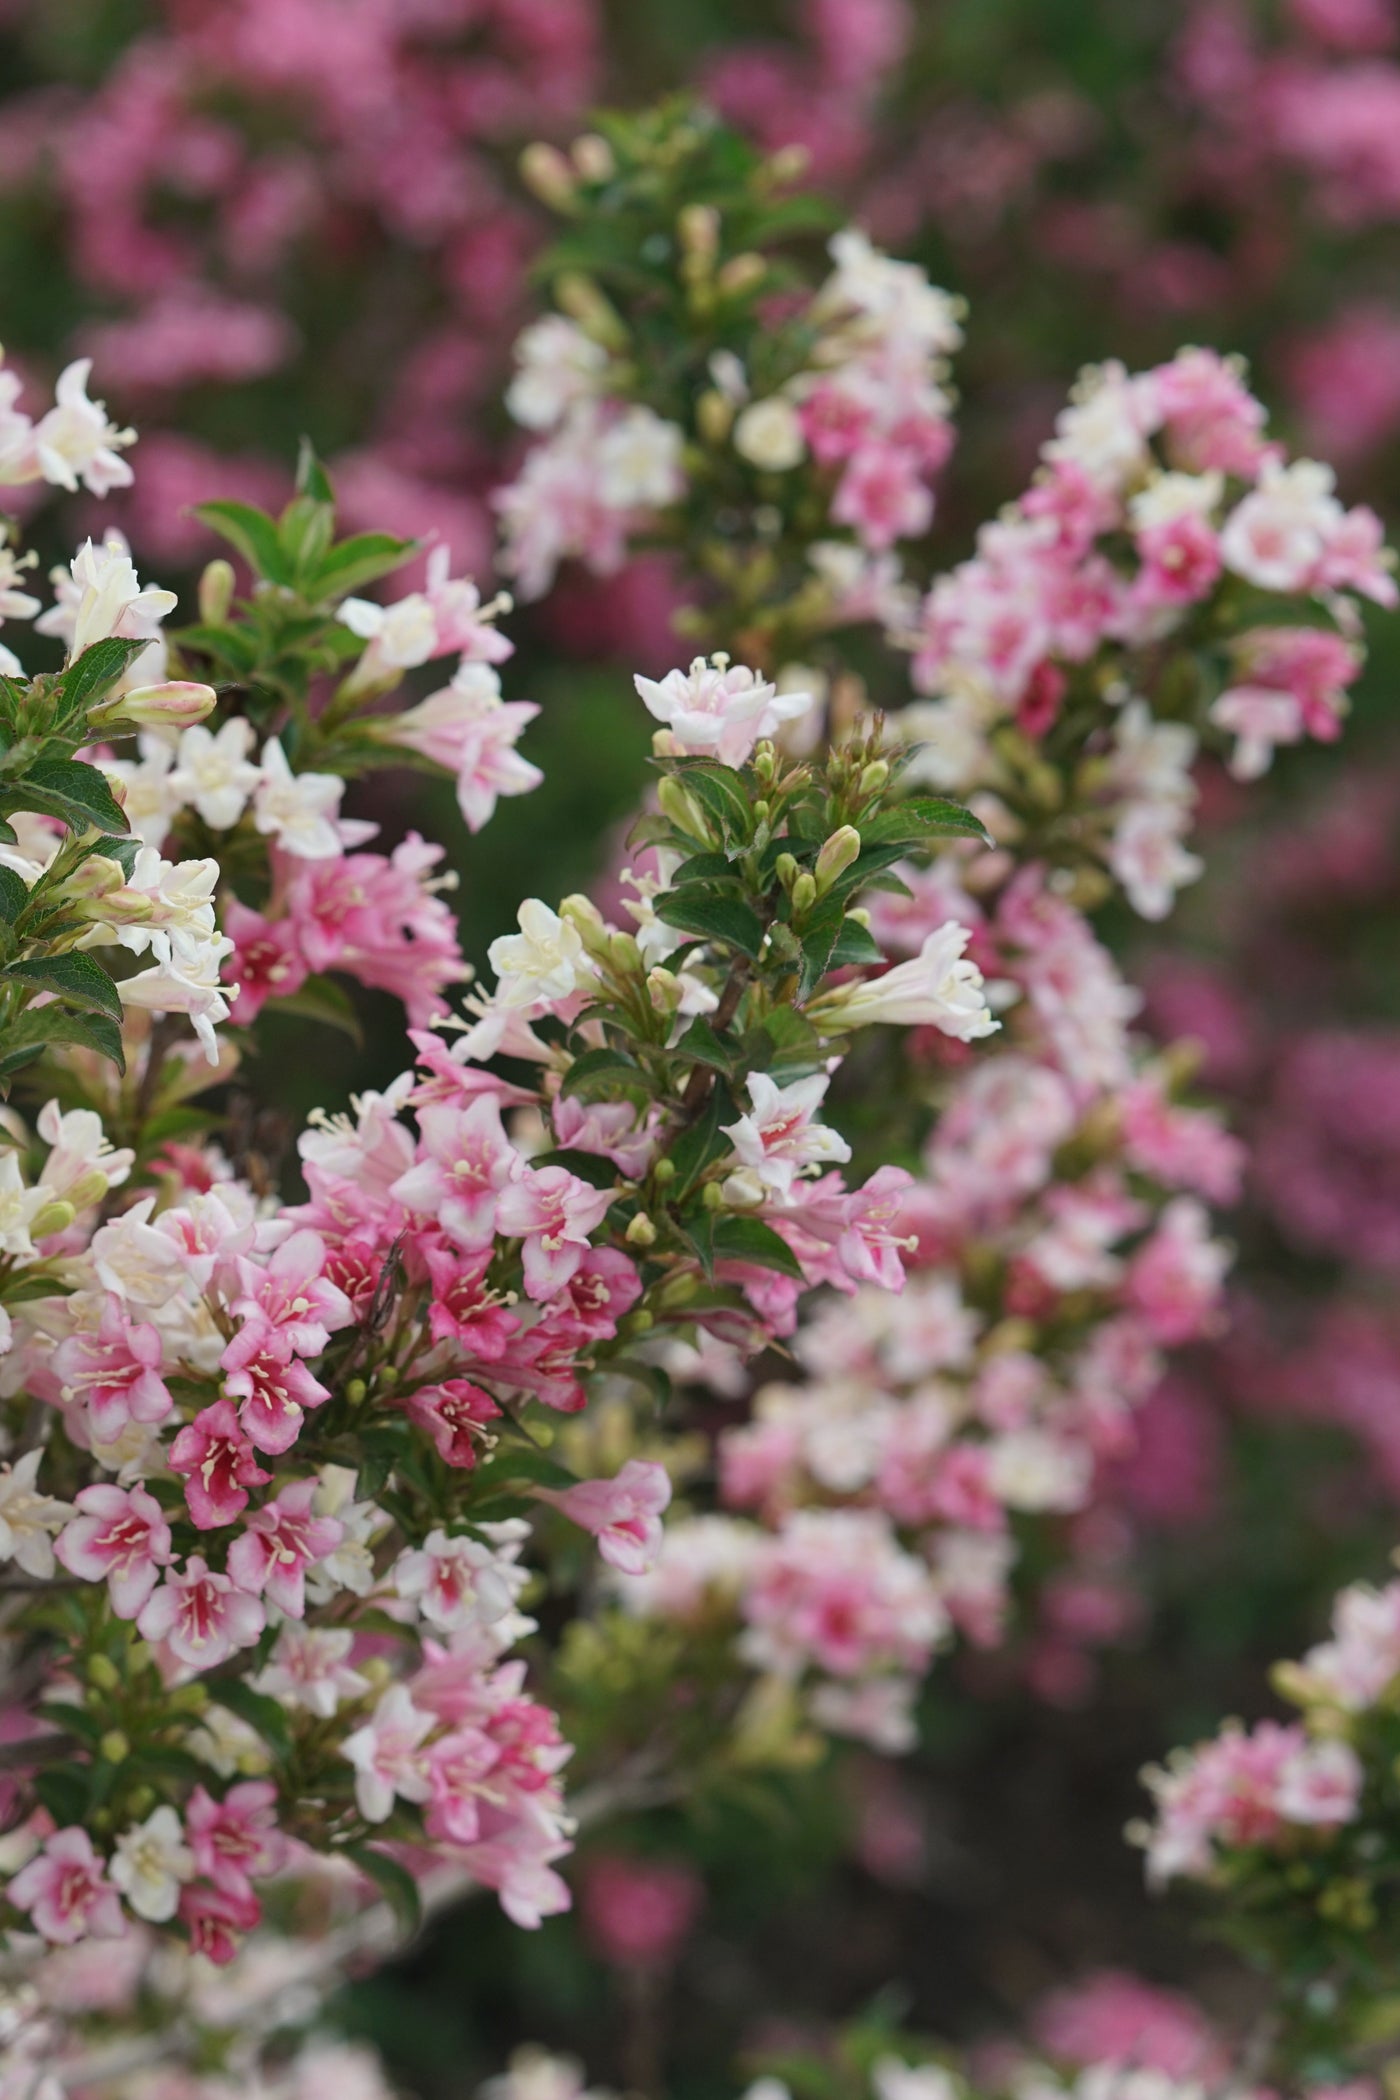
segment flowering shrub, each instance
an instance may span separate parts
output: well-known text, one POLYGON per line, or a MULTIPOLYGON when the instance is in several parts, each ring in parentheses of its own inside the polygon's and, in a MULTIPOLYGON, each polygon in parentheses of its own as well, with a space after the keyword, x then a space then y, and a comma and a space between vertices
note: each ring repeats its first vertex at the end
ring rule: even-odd
MULTIPOLYGON (((436 545, 414 590, 366 597, 419 549, 378 530, 338 541, 331 483, 309 447, 280 516, 234 499, 199 506, 240 563, 210 562, 188 625, 111 532, 56 571, 44 613, 15 555, 3 612, 64 643, 61 673, 6 672, 5 999, 4 1344, 0 1551, 15 1686, 4 1721, 3 1925, 44 1982, 89 1941, 129 1949, 107 2009, 147 2017, 150 2061, 186 2050, 256 2079, 264 2043, 306 2014, 239 1978, 293 1962, 302 1903, 337 1919, 325 1964, 390 1947, 372 1884, 404 1928, 473 1881, 525 1927, 568 1906, 560 1868, 580 1821, 630 1799, 704 1802, 820 1758, 824 1734, 908 1750, 923 1681, 954 1631, 988 1649, 1009 1635, 1016 1579, 1070 1559, 1169 1352, 1215 1329, 1228 1255, 1206 1207, 1234 1197, 1240 1148, 1189 1090, 1190 1060, 1134 1030, 1140 1002, 1104 941, 1116 899, 1157 921, 1202 865, 1187 848, 1204 749, 1253 779, 1279 746, 1336 737, 1362 658, 1359 600, 1396 601, 1377 517, 1337 502, 1328 468, 1286 456, 1236 363, 1190 349, 1136 377, 1111 364, 1085 374, 1026 493, 948 574, 929 576, 921 545, 945 455, 958 304, 848 228, 818 271, 801 244, 823 216, 705 114, 676 104, 529 157, 531 179, 572 221, 551 266, 560 308, 525 331, 508 405, 531 437, 500 503, 507 570, 533 594, 570 558, 608 574, 642 547, 663 546, 700 656, 635 688, 653 721, 653 776, 608 903, 526 897, 479 987, 460 953, 433 847, 413 833, 385 855, 342 803, 347 782, 391 764, 451 777, 471 831, 540 778, 516 743, 537 710, 503 695, 505 597, 485 599, 436 545), (309 1121, 287 1191, 211 1101, 278 1009, 353 1027, 342 976, 399 998, 412 1069, 309 1121), (889 718, 866 712, 864 683, 898 690, 880 638, 910 657, 920 700, 889 718), (413 674, 447 657, 457 668, 421 698, 413 674), (267 1913, 287 1942, 242 1944, 267 1913)), ((1368 1769, 1310 1693, 1306 1725, 1232 1733, 1160 1782, 1157 1876, 1206 1875, 1250 1847, 1267 1894, 1235 1877, 1243 1915, 1292 1914, 1306 1843, 1351 1845, 1368 1769)), ((122 486, 132 433, 113 427, 74 368, 37 424, 9 398, 3 450, 11 480, 122 486)), ((656 1989, 697 1910, 692 1883, 657 1866, 592 1874, 604 1957, 656 1989)), ((962 2071, 882 2050, 814 2088, 906 2100, 970 2092, 962 2071)), ((1021 2067, 990 2090, 1099 2093, 1146 2075, 1102 2054, 1080 2075, 1021 2067)), ((1386 1607, 1354 1600, 1320 1685, 1388 1687, 1351 1652, 1386 1607)), ((1065 1630, 1104 1628, 1116 1600, 1075 1573, 1044 1591, 1065 1630)), ((105 2064, 17 2029, 21 2076, 51 2047, 66 2084, 93 2087, 105 2064)), ((1315 1907, 1353 1936, 1371 1922, 1356 1873, 1315 1907)), ((318 2077, 314 2047, 284 2069, 297 2100, 318 2077)))

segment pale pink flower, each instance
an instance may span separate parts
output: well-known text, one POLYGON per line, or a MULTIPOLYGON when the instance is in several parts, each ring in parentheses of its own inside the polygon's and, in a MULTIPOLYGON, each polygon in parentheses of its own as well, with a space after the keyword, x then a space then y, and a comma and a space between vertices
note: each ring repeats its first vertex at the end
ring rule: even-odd
POLYGON ((672 670, 659 682, 638 675, 633 681, 649 712, 667 727, 675 753, 712 755, 730 766, 743 765, 760 739, 773 736, 781 723, 801 717, 813 704, 813 694, 799 691, 782 692, 743 665, 707 661, 697 656, 686 671, 672 670))
POLYGON ((601 1223, 613 1199, 611 1190, 597 1190, 562 1167, 548 1166, 537 1170, 528 1168, 502 1190, 497 1204, 496 1227, 502 1236, 521 1239, 525 1289, 534 1300, 555 1297, 577 1272, 589 1243, 589 1236, 601 1223))
POLYGON ((233 1785, 221 1801, 216 1801, 202 1785, 195 1787, 186 1808, 186 1832, 198 1871, 223 1893, 236 1898, 251 1896, 253 1877, 264 1878, 278 1872, 286 1855, 286 1841, 277 1827, 277 1787, 269 1781, 246 1781, 233 1785))
POLYGON ((794 1177, 808 1166, 850 1160, 850 1147, 837 1132, 813 1120, 827 1092, 829 1078, 820 1074, 781 1088, 765 1073, 753 1072, 747 1081, 751 1108, 734 1124, 723 1127, 743 1167, 751 1170, 761 1185, 783 1199, 790 1193, 794 1177))
POLYGON ((55 1557, 72 1573, 89 1582, 107 1580, 114 1614, 123 1620, 135 1619, 157 1583, 159 1570, 172 1562, 171 1533, 160 1504, 142 1488, 125 1489, 105 1481, 80 1490, 75 1499, 77 1514, 55 1542, 55 1557))
POLYGON ((14 1907, 28 1914, 35 1929, 54 1944, 71 1944, 89 1934, 100 1937, 121 1937, 127 1929, 118 1894, 107 1879, 87 1831, 77 1826, 56 1831, 47 1841, 43 1849, 10 1883, 6 1894, 14 1907))
POLYGON ((671 1502, 672 1484, 664 1465, 632 1458, 613 1479, 586 1480, 564 1491, 537 1489, 537 1495, 597 1538, 601 1558, 624 1575, 643 1575, 653 1566, 662 1541, 661 1515, 671 1502))
POLYGON ((95 1440, 104 1444, 114 1443, 129 1422, 153 1424, 166 1420, 174 1403, 159 1373, 163 1362, 163 1345, 156 1327, 127 1321, 118 1300, 110 1297, 104 1302, 97 1332, 76 1332, 60 1343, 52 1358, 54 1372, 61 1382, 65 1398, 83 1401, 95 1440))
POLYGON ((216 1668, 237 1650, 254 1644, 263 1630, 265 1615, 260 1601, 237 1589, 228 1577, 211 1571, 200 1556, 191 1556, 183 1571, 171 1569, 143 1607, 136 1622, 143 1638, 164 1646, 176 1661, 197 1672, 216 1668))
POLYGON ((336 1549, 343 1537, 343 1526, 333 1518, 314 1514, 312 1505, 319 1486, 313 1478, 286 1487, 249 1517, 228 1552, 228 1571, 240 1588, 256 1595, 266 1594, 285 1615, 299 1620, 305 1611, 305 1579, 307 1570, 336 1549))
POLYGON ((371 1720, 347 1738, 341 1752, 356 1769, 355 1796, 362 1815, 370 1822, 383 1822, 390 1816, 396 1797, 423 1804, 432 1793, 423 1741, 436 1725, 435 1717, 416 1708, 405 1685, 395 1684, 382 1696, 371 1720))

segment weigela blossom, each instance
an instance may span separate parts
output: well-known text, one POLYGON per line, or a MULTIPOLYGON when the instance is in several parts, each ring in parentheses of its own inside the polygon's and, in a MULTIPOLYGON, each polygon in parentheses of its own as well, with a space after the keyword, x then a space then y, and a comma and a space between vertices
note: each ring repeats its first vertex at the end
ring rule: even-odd
POLYGON ((811 693, 779 690, 746 667, 718 659, 712 662, 696 657, 686 673, 674 669, 660 682, 638 676, 634 683, 649 712, 667 726, 673 751, 680 754, 712 754, 726 764, 739 766, 748 758, 759 739, 774 735, 781 723, 801 717, 814 703, 811 693))

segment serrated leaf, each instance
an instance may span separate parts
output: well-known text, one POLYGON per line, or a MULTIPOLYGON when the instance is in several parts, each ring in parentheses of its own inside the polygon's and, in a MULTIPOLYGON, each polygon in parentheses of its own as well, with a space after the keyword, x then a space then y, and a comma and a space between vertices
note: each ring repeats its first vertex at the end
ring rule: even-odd
POLYGON ((751 959, 757 959, 763 944, 765 930, 756 912, 738 896, 715 889, 706 883, 684 884, 659 896, 655 904, 656 915, 674 928, 735 949, 751 959))
POLYGON ((953 801, 935 797, 913 797, 883 810, 861 825, 862 842, 867 844, 914 843, 940 836, 973 838, 990 846, 992 842, 983 824, 965 807, 953 801))
POLYGON ((733 769, 707 758, 676 763, 675 770, 681 785, 726 831, 746 841, 752 834, 753 822, 750 792, 741 776, 733 769))
POLYGON ((418 549, 421 543, 415 540, 405 540, 386 533, 369 532, 351 537, 331 548, 318 568, 306 581, 307 595, 318 602, 338 601, 403 565, 418 549))
POLYGON ((712 1087, 701 1113, 681 1131, 669 1149, 669 1156, 676 1171, 673 1187, 676 1199, 681 1201, 707 1166, 729 1149, 729 1141, 721 1135, 720 1125, 725 1119, 733 1120, 733 1103, 722 1083, 712 1087))
POLYGON ((12 925, 29 900, 29 891, 22 879, 15 871, 7 867, 0 867, 0 915, 12 925))
POLYGON ((125 1071, 125 1061, 120 1031, 116 1023, 104 1014, 92 1012, 77 1013, 57 1005, 28 1009, 0 1033, 0 1078, 9 1077, 53 1044, 66 1043, 93 1049, 125 1071))
POLYGON ((7 976, 38 989, 53 992, 67 1004, 87 1012, 106 1014, 119 1023, 123 1015, 120 996, 110 976, 89 955, 73 953, 18 961, 10 966, 7 976))
POLYGON ((415 1937, 422 1923, 421 1898, 416 1880, 403 1865, 378 1848, 368 1844, 357 1844, 346 1848, 347 1854, 376 1885, 389 1904, 407 1941, 415 1937))
POLYGON ((756 1216, 729 1214, 716 1217, 713 1235, 714 1257, 716 1261, 732 1259, 774 1269, 805 1282, 801 1266, 791 1249, 778 1233, 756 1216))
POLYGON ((611 1190, 619 1180, 619 1168, 604 1155, 573 1148, 557 1148, 533 1158, 531 1164, 536 1167, 559 1165, 594 1188, 611 1190))
POLYGON ((334 531, 334 511, 330 504, 307 495, 299 495, 283 510, 278 525, 279 538, 299 582, 319 568, 329 549, 334 531))
POLYGON ((193 514, 232 545, 258 576, 279 584, 290 585, 293 580, 292 562, 283 546, 276 522, 266 513, 250 505, 232 501, 213 501, 195 506, 193 514))
POLYGON ((608 1046, 585 1051, 574 1060, 560 1087, 561 1096, 575 1096, 587 1100, 643 1095, 650 1096, 653 1090, 647 1076, 633 1060, 608 1046))
POLYGON ((734 1049, 723 1042, 703 1016, 696 1016, 671 1053, 727 1072, 734 1062, 734 1049))
POLYGON ((96 767, 73 759, 45 759, 36 761, 24 774, 3 784, 3 800, 8 809, 28 809, 55 816, 78 832, 91 827, 119 834, 129 831, 127 820, 104 774, 96 767))
POLYGON ((81 711, 85 714, 94 703, 104 697, 140 654, 150 646, 149 638, 135 640, 113 637, 91 644, 70 668, 62 674, 55 689, 56 713, 62 720, 81 711))
POLYGON ((833 969, 853 965, 878 965, 888 960, 867 929, 856 919, 847 917, 843 922, 828 961, 828 968, 833 969))

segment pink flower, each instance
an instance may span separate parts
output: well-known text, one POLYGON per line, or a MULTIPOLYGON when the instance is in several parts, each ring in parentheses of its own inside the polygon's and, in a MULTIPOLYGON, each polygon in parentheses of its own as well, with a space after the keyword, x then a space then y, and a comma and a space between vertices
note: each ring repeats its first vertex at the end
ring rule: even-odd
POLYGON ((235 945, 226 967, 229 979, 238 985, 238 995, 230 1004, 230 1021, 241 1026, 251 1024, 270 998, 290 997, 302 988, 310 968, 300 949, 296 928, 288 918, 270 920, 231 896, 223 904, 223 929, 235 945))
POLYGON ((243 1903, 253 1895, 252 1881, 278 1873, 286 1855, 286 1841, 277 1826, 277 1787, 269 1781, 246 1781, 232 1786, 222 1801, 214 1800, 202 1785, 196 1786, 186 1808, 185 1831, 197 1868, 221 1893, 243 1903))
POLYGON ((149 1641, 164 1644, 175 1660, 198 1672, 213 1669, 236 1650, 255 1644, 266 1620, 261 1602, 236 1588, 227 1576, 210 1571, 201 1556, 191 1556, 182 1572, 169 1570, 160 1588, 151 1595, 137 1618, 138 1631, 149 1641))
POLYGON ((305 1609, 305 1570, 335 1550, 344 1535, 342 1525, 333 1518, 314 1516, 312 1506, 318 1483, 312 1478, 287 1487, 248 1518, 244 1530, 228 1550, 228 1571, 239 1588, 254 1594, 266 1594, 286 1616, 301 1619, 305 1609))
POLYGON ((901 539, 918 537, 928 530, 934 514, 934 497, 921 477, 916 461, 904 452, 886 443, 864 443, 846 466, 830 509, 834 522, 851 527, 864 546, 879 553, 901 539))
POLYGON ((280 1456, 298 1440, 306 1410, 318 1407, 330 1397, 328 1389, 317 1381, 303 1362, 282 1355, 278 1336, 257 1322, 250 1322, 231 1340, 220 1361, 225 1371, 224 1391, 239 1401, 239 1421, 250 1442, 262 1453, 280 1456))
POLYGON ((663 1532, 661 1514, 671 1501, 672 1487, 666 1468, 659 1463, 634 1459, 628 1461, 613 1479, 586 1480, 565 1491, 537 1490, 537 1495, 596 1537, 602 1558, 625 1575, 640 1575, 650 1570, 660 1549, 663 1532))
POLYGON ((1189 512, 1146 528, 1138 535, 1137 546, 1144 566, 1135 583, 1134 596, 1149 606, 1187 605, 1206 597, 1222 571, 1217 537, 1208 520, 1196 512, 1189 512))
POLYGON ((425 1822, 429 1837, 456 1844, 471 1844, 480 1836, 481 1818, 480 1800, 481 1784, 501 1761, 501 1750, 481 1728, 461 1727, 434 1744, 428 1754, 427 1770, 431 1794, 425 1822))
POLYGON ((255 1325, 265 1335, 274 1335, 287 1354, 316 1355, 326 1348, 331 1333, 353 1323, 353 1311, 343 1293, 324 1277, 326 1250, 319 1233, 301 1229, 282 1242, 264 1268, 240 1256, 238 1270, 243 1293, 232 1304, 234 1314, 255 1325))
POLYGON ((106 1299, 96 1333, 75 1333, 59 1344, 51 1363, 67 1397, 81 1397, 85 1402, 94 1440, 101 1444, 115 1443, 129 1422, 152 1424, 163 1421, 172 1410, 171 1396, 159 1374, 163 1359, 162 1341, 155 1326, 128 1322, 117 1299, 106 1299))
POLYGON ((169 1463, 172 1470, 187 1477, 186 1500, 196 1527, 208 1531, 231 1522, 248 1506, 248 1487, 264 1484, 272 1477, 258 1466, 252 1444, 243 1432, 231 1401, 223 1399, 208 1406, 180 1431, 170 1447, 169 1463))
POLYGON ((429 1800, 432 1789, 422 1742, 435 1726, 434 1716, 416 1709, 405 1685, 395 1684, 381 1698, 372 1719, 346 1739, 342 1753, 356 1769, 355 1794, 362 1815, 370 1822, 384 1822, 390 1814, 396 1797, 419 1803, 429 1800))
POLYGON ((87 1832, 76 1826, 59 1830, 46 1841, 43 1851, 13 1878, 6 1894, 17 1909, 28 1912, 35 1929, 54 1944, 71 1944, 90 1934, 100 1937, 121 1938, 127 1929, 117 1891, 110 1885, 87 1832))
POLYGON ((1202 1205, 1191 1197, 1178 1197, 1168 1205, 1151 1237, 1132 1259, 1127 1276, 1127 1298, 1145 1317, 1156 1341, 1176 1346, 1201 1334, 1219 1300, 1223 1278, 1229 1263, 1228 1249, 1210 1236, 1210 1220, 1202 1205))
POLYGON ((551 1298, 564 1288, 579 1268, 588 1244, 588 1235, 600 1225, 612 1201, 611 1190, 597 1190, 560 1166, 523 1170, 519 1179, 503 1189, 497 1204, 497 1230, 504 1236, 522 1239, 525 1289, 536 1300, 551 1298))
POLYGON ((157 1583, 159 1569, 171 1562, 171 1531, 158 1502, 141 1488, 125 1490, 111 1483, 98 1483, 81 1490, 74 1500, 79 1512, 55 1542, 55 1556, 70 1572, 87 1581, 107 1580, 113 1610, 120 1619, 134 1620, 157 1583))
POLYGON ((422 1248, 432 1285, 432 1302, 429 1308, 430 1331, 434 1340, 457 1340, 478 1360, 493 1361, 502 1355, 511 1337, 519 1331, 520 1321, 484 1283, 493 1256, 490 1247, 466 1259, 451 1245, 427 1243, 422 1248))
POLYGON ((649 712, 668 727, 674 751, 683 754, 709 754, 732 766, 743 765, 759 739, 772 736, 782 722, 800 717, 812 706, 812 694, 797 692, 778 693, 774 685, 742 665, 711 663, 697 656, 685 672, 674 668, 659 682, 639 676, 633 682, 649 712))
POLYGON ((723 1127, 742 1166, 752 1171, 763 1188, 784 1199, 789 1195, 795 1177, 806 1167, 825 1162, 850 1160, 850 1147, 836 1132, 814 1120, 830 1082, 824 1073, 780 1087, 763 1072, 754 1072, 747 1081, 751 1107, 735 1124, 723 1127))
POLYGON ((448 685, 411 708, 377 726, 384 741, 417 752, 456 776, 458 802, 470 832, 477 833, 493 815, 499 796, 518 796, 536 789, 543 777, 539 769, 519 755, 514 747, 526 725, 540 712, 534 703, 501 701, 496 674, 478 664, 464 663, 448 685))
POLYGON ((227 1965, 236 1956, 241 1935, 257 1926, 261 1916, 261 1905, 251 1892, 237 1895, 216 1888, 186 1887, 181 1896, 178 1915, 189 1931, 191 1950, 219 1966, 227 1965))
POLYGON ((459 1378, 421 1389, 408 1398, 405 1408, 412 1419, 429 1434, 441 1458, 452 1467, 472 1469, 486 1439, 483 1425, 500 1416, 501 1408, 485 1391, 467 1380, 459 1378))
POLYGON ((420 1159, 394 1182, 389 1194, 413 1213, 435 1216, 450 1238, 469 1251, 490 1245, 495 1227, 497 1199, 520 1161, 501 1124, 499 1104, 491 1095, 480 1095, 466 1110, 442 1105, 425 1108, 420 1115, 420 1159))
POLYGON ((676 1863, 628 1858, 618 1854, 604 1854, 589 1862, 583 1881, 583 1921, 586 1933, 606 1960, 618 1966, 662 1968, 672 1961, 691 1930, 703 1902, 703 1888, 693 1868, 676 1863))

